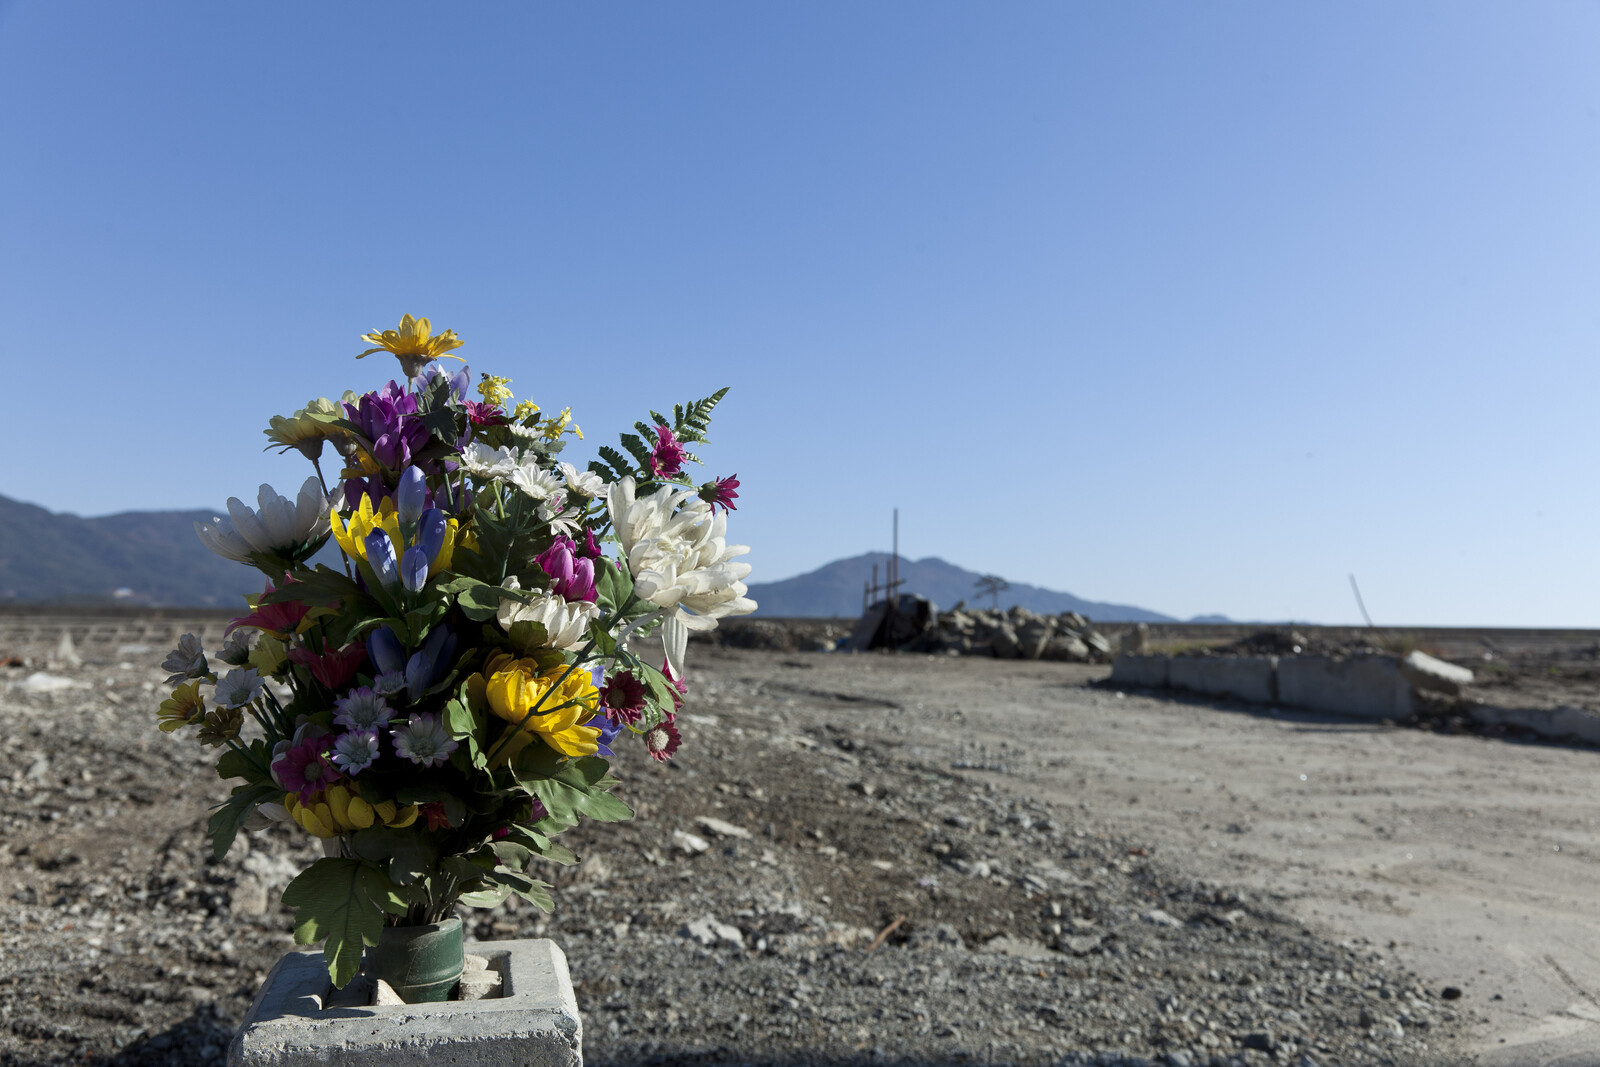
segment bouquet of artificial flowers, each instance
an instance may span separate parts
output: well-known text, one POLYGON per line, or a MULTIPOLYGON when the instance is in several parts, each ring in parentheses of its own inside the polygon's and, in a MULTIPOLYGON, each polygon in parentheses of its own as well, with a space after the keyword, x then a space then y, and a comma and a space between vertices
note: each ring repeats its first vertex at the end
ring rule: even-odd
POLYGON ((577 861, 555 838, 584 817, 608 822, 630 818, 607 761, 623 738, 637 736, 651 759, 666 760, 676 751, 686 636, 756 607, 745 595, 745 547, 725 543, 726 518, 738 494, 736 477, 694 484, 683 471, 725 390, 640 423, 583 470, 557 458, 577 429, 569 408, 549 416, 530 400, 513 405, 508 379, 484 374, 469 400, 470 372, 448 373, 437 363, 462 341, 407 315, 398 328, 362 338, 399 358, 404 378, 369 393, 313 403, 265 430, 273 445, 303 453, 316 468, 291 501, 262 485, 255 510, 231 498, 228 516, 196 527, 210 549, 263 570, 269 579, 214 656, 230 669, 219 674, 195 637, 186 634, 164 664, 175 688, 159 709, 160 730, 194 727, 199 741, 219 749, 218 774, 241 782, 209 821, 214 852, 225 856, 240 829, 289 820, 322 840, 325 854, 285 889, 300 943, 322 941, 333 984, 345 986, 384 927, 439 923, 459 904, 491 908, 513 892, 548 911, 550 886, 527 873, 530 860, 577 861), (629 650, 630 638, 659 631, 666 655, 659 668, 629 650), (330 488, 321 465, 325 444, 343 460, 338 484, 330 488), (340 549, 337 566, 310 562, 330 536, 340 549))

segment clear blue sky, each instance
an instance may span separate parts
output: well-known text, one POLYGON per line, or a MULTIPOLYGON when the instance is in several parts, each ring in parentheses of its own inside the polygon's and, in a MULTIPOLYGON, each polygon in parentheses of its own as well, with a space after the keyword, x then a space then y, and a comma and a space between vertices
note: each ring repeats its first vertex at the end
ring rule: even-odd
POLYGON ((903 553, 1173 614, 1356 621, 1346 575, 1353 570, 1379 623, 1600 626, 1595 440, 1600 302, 1600 9, 1591 3, 1117 3, 117 4, 0 0, 0 340, 13 383, 0 432, 8 456, 0 494, 82 514, 216 505, 267 480, 287 490, 303 478, 302 460, 259 451, 267 417, 387 377, 393 361, 353 361, 360 333, 414 312, 461 333, 472 369, 511 375, 517 395, 573 408, 593 447, 648 409, 733 386, 704 454, 712 474, 738 473, 745 486, 731 534, 754 547, 755 582, 888 545, 891 507, 900 506, 903 553))

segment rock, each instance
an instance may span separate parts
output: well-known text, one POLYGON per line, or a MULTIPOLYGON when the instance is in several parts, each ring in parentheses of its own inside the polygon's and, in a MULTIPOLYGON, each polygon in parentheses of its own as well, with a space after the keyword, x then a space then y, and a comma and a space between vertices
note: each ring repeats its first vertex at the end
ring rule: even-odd
POLYGON ((1080 614, 1071 611, 1062 613, 1058 617, 1058 626, 1078 632, 1086 631, 1089 626, 1089 620, 1080 614))
POLYGON ((42 671, 31 673, 22 683, 22 687, 27 691, 33 693, 44 693, 57 692, 82 687, 84 683, 56 675, 49 674, 42 671))
POLYGON ((1240 1045, 1244 1048, 1271 1054, 1276 1050, 1277 1044, 1269 1032, 1262 1031, 1248 1033, 1239 1039, 1240 1045))
POLYGON ((573 872, 572 880, 574 884, 604 884, 613 874, 611 865, 604 855, 592 852, 573 872))
POLYGON ((907 946, 914 949, 922 949, 942 947, 964 947, 964 943, 956 926, 946 923, 936 923, 925 925, 919 925, 912 929, 907 938, 907 946))
POLYGON ((1462 991, 1458 987, 1450 986, 1446 986, 1441 991, 1440 995, 1442 999, 1447 1001, 1460 999, 1462 995, 1462 991))
POLYGON ((1003 623, 995 628, 990 635, 990 643, 995 657, 1003 659, 1015 659, 1019 654, 1019 644, 1016 632, 1010 625, 1003 623))
POLYGON ((1030 660, 1040 659, 1052 636, 1051 627, 1044 620, 1031 620, 1017 629, 1018 657, 1030 660))
POLYGON ((1111 646, 1109 640, 1100 633, 1093 631, 1089 631, 1083 635, 1083 640, 1094 654, 1099 657, 1111 657, 1111 646))
POLYGON ((1157 925, 1176 928, 1184 925, 1183 921, 1160 909, 1154 909, 1143 916, 1146 921, 1157 925))
POLYGON ((1071 633, 1063 634, 1058 633, 1047 642, 1040 658, 1047 660, 1063 662, 1087 662, 1090 658, 1090 649, 1079 637, 1071 633))
POLYGON ((1058 939, 1058 948, 1062 951, 1081 956, 1089 954, 1100 947, 1104 939, 1102 934, 1080 934, 1065 936, 1058 939))
POLYGON ((375 987, 373 1001, 373 1006, 398 1005, 403 1005, 404 1001, 387 982, 378 978, 374 983, 375 987))
POLYGON ((63 665, 71 667, 82 667, 83 660, 76 650, 70 631, 63 630, 61 637, 58 643, 54 658, 63 665))
POLYGON ((709 843, 704 839, 696 835, 682 831, 674 830, 672 836, 672 842, 674 846, 687 854, 693 855, 706 852, 710 847, 709 843))
POLYGON ((1147 623, 1141 622, 1122 635, 1120 642, 1120 652, 1129 655, 1147 655, 1149 650, 1149 627, 1147 623))
POLYGON ((463 1001, 475 1001, 498 995, 501 988, 502 975, 497 970, 481 970, 469 971, 464 969, 458 989, 457 999, 463 1001))
POLYGON ((1026 939, 1015 938, 1005 934, 991 939, 984 944, 984 951, 998 953, 1016 958, 1027 959, 1046 959, 1056 956, 1055 952, 1042 943, 1026 939))
POLYGON ((1473 684, 1474 676, 1472 671, 1433 657, 1419 651, 1413 651, 1400 662, 1400 670, 1418 689, 1429 690, 1451 696, 1459 696, 1462 687, 1473 684))
POLYGON ((250 918, 259 917, 267 913, 270 903, 266 888, 254 879, 244 879, 233 889, 229 899, 229 908, 233 915, 250 918))
POLYGON ((751 833, 747 830, 710 816, 699 816, 695 821, 698 826, 718 836, 743 840, 751 838, 751 833))
POLYGON ((743 947, 743 935, 737 928, 719 921, 710 916, 705 916, 691 922, 679 931, 679 935, 694 941, 703 946, 710 947, 722 942, 726 942, 738 946, 743 947))

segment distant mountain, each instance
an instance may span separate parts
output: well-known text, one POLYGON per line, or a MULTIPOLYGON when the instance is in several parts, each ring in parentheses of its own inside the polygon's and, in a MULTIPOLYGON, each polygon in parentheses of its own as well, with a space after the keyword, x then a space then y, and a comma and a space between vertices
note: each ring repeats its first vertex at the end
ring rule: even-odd
POLYGON ((131 512, 88 519, 69 514, 59 514, 0 496, 0 602, 101 601, 162 606, 243 607, 242 594, 261 591, 264 577, 252 567, 224 559, 207 549, 194 534, 193 522, 210 520, 218 511, 131 512))
MULTIPOLYGON (((750 585, 750 596, 758 602, 758 617, 855 617, 861 614, 863 585, 872 579, 873 564, 877 564, 881 581, 886 572, 890 554, 878 552, 835 561, 809 573, 781 581, 750 585)), ((914 561, 901 556, 900 571, 904 591, 919 594, 933 601, 942 610, 948 610, 963 599, 973 606, 993 606, 993 597, 978 595, 975 584, 982 576, 934 557, 914 561)), ((1056 614, 1070 610, 1102 622, 1173 622, 1174 618, 1134 606, 1087 601, 1071 594, 1014 582, 998 598, 1002 609, 1018 604, 1034 612, 1056 614)))

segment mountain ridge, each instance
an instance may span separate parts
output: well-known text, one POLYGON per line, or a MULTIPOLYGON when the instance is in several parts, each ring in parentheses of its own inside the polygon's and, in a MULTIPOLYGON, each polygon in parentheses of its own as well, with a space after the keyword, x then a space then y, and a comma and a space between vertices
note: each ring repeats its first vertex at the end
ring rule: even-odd
MULTIPOLYGON (((831 562, 810 572, 780 581, 751 584, 749 594, 759 605, 756 617, 855 617, 861 613, 863 585, 871 579, 873 565, 877 563, 880 579, 887 571, 890 553, 872 552, 831 562)), ((1071 594, 1013 581, 997 598, 1001 610, 1017 604, 1034 612, 1056 614, 1072 610, 1100 622, 1175 622, 1176 618, 1136 606, 1086 600, 1071 594)), ((917 561, 901 556, 899 566, 904 592, 922 595, 946 611, 963 599, 973 606, 994 606, 995 598, 978 594, 974 583, 983 576, 932 556, 917 561)))

